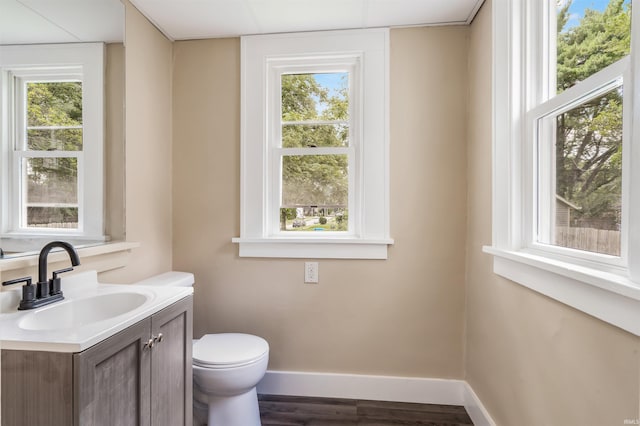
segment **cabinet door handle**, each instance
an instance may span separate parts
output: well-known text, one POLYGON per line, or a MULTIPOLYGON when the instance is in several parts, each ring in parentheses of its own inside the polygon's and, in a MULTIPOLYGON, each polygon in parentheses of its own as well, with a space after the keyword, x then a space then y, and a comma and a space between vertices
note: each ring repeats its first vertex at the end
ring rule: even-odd
POLYGON ((152 349, 153 347, 156 343, 160 343, 163 341, 164 337, 162 333, 159 333, 157 336, 153 335, 151 337, 144 345, 144 349, 152 349))
POLYGON ((152 338, 151 338, 144 344, 143 348, 146 349, 151 349, 154 345, 155 340, 152 338))

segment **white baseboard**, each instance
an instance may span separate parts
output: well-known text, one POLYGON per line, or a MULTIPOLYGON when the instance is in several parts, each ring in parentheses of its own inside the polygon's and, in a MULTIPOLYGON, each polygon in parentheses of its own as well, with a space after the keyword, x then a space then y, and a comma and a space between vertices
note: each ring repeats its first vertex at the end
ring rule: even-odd
POLYGON ((455 405, 464 405, 475 426, 495 426, 495 424, 482 404, 466 381, 461 380, 384 376, 277 371, 268 371, 257 387, 257 392, 263 394, 357 399, 432 404, 455 405))
POLYGON ((478 397, 475 393, 470 385, 465 381, 464 398, 464 406, 475 426, 497 426, 493 420, 478 397))

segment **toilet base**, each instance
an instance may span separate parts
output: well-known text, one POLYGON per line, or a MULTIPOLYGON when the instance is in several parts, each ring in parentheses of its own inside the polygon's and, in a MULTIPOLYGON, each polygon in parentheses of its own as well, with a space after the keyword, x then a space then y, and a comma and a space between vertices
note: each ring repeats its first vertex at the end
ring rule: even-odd
POLYGON ((193 408, 193 426, 207 426, 208 418, 208 405, 200 400, 196 399, 196 395, 194 393, 193 408))
POLYGON ((256 389, 255 387, 246 393, 234 396, 209 396, 208 422, 208 426, 261 426, 260 415, 256 389))

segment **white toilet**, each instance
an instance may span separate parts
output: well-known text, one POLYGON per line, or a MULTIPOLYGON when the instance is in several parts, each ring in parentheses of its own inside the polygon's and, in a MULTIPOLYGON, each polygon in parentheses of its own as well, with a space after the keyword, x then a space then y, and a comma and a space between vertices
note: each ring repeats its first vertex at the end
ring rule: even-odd
MULTIPOLYGON (((207 334, 194 341, 193 349, 194 409, 196 424, 207 422, 209 426, 261 426, 256 386, 263 377, 267 368, 269 352, 269 345, 263 338, 247 334, 235 333, 223 333, 221 334, 207 334)), ((192 286, 194 282, 193 274, 181 272, 169 272, 135 283, 139 285, 170 286, 192 286)))

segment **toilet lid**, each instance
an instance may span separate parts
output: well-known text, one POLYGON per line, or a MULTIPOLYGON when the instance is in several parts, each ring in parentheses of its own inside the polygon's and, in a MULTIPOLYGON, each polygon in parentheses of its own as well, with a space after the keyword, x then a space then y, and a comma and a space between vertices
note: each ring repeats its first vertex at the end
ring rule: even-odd
POLYGON ((224 333, 220 334, 209 334, 204 336, 194 343, 192 356, 195 363, 203 365, 230 365, 247 363, 258 359, 268 352, 269 348, 268 343, 263 338, 253 335, 237 333, 224 333))

